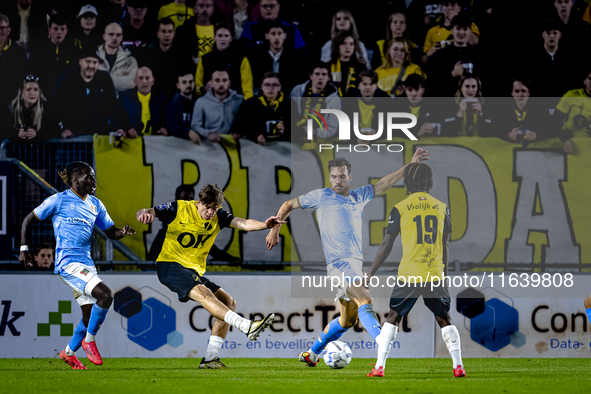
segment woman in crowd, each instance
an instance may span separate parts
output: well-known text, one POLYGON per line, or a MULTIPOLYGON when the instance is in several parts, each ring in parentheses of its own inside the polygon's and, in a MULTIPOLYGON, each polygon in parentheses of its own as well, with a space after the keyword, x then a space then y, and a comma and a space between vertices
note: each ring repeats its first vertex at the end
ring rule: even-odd
POLYGON ((367 51, 365 46, 359 39, 358 31, 352 14, 346 10, 340 10, 335 13, 333 18, 331 30, 331 40, 324 44, 321 50, 321 61, 326 62, 330 62, 333 48, 332 42, 336 37, 339 32, 345 31, 350 32, 358 43, 359 43, 356 48, 356 52, 357 58, 363 58, 365 64, 369 66, 369 60, 367 51))
POLYGON ((404 92, 404 82, 409 75, 418 74, 426 80, 426 76, 418 65, 412 63, 410 59, 410 50, 407 41, 400 38, 393 38, 388 45, 388 55, 384 64, 377 69, 378 79, 378 87, 387 92, 393 97, 402 95, 404 92))
POLYGON ((480 79, 472 74, 466 74, 460 80, 455 97, 455 105, 451 106, 453 112, 453 116, 445 118, 442 125, 442 135, 447 136, 453 136, 486 137, 491 136, 490 131, 492 122, 485 112, 483 104, 484 100, 482 94, 482 85, 480 79))
POLYGON ((410 41, 409 34, 407 27, 407 19, 405 13, 398 11, 390 15, 386 28, 385 39, 379 40, 376 43, 372 57, 372 68, 376 69, 386 63, 386 56, 388 52, 388 43, 397 38, 404 40, 407 44, 410 50, 412 59, 418 58, 420 55, 417 45, 410 41))
POLYGON ((335 37, 332 42, 331 69, 332 82, 337 86, 341 97, 348 95, 347 91, 355 91, 359 82, 359 73, 367 68, 365 64, 365 60, 361 57, 358 58, 358 53, 359 43, 352 32, 348 31, 341 31, 335 37))
POLYGON ((45 104, 46 100, 39 86, 39 79, 32 75, 27 75, 22 78, 17 95, 8 107, 7 112, 7 116, 10 122, 3 124, 10 124, 14 131, 10 137, 13 143, 38 142, 56 137, 49 133, 46 126, 45 104))

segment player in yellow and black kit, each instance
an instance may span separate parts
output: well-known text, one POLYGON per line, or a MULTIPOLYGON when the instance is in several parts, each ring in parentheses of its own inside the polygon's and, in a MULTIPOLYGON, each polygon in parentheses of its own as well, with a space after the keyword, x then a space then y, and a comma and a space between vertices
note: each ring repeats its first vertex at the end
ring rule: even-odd
POLYGON ((423 163, 411 163, 405 168, 404 181, 408 197, 396 205, 390 213, 389 224, 372 266, 368 273, 368 277, 373 276, 391 252, 396 237, 400 234, 403 248, 403 253, 398 272, 397 286, 393 290, 390 302, 390 312, 380 334, 375 339, 378 344, 378 357, 375 367, 368 376, 384 376, 385 362, 398 330, 398 324, 411 310, 420 296, 423 296, 424 303, 433 313, 442 331, 442 336, 452 357, 455 377, 467 376, 462 363, 459 332, 452 323, 449 315, 450 305, 450 293, 442 281, 447 269, 448 254, 447 245, 451 232, 451 225, 449 211, 445 204, 429 195, 433 182, 431 167, 423 163), (437 286, 430 287, 433 280, 439 281, 437 286))
POLYGON ((235 217, 221 208, 224 198, 223 192, 218 185, 204 185, 199 194, 199 201, 174 201, 152 208, 139 210, 136 215, 138 221, 145 224, 151 224, 155 217, 161 220, 167 227, 166 237, 157 260, 157 272, 159 280, 172 291, 177 293, 180 301, 185 302, 191 299, 199 303, 216 318, 206 353, 200 364, 200 369, 216 369, 227 368, 218 357, 221 347, 231 324, 246 334, 250 340, 256 340, 262 331, 273 323, 274 313, 269 314, 262 320, 253 321, 246 319, 235 313, 236 301, 218 285, 203 276, 206 269, 206 259, 218 233, 225 227, 237 228, 246 231, 257 231, 273 227, 281 222, 275 217, 268 218, 264 223, 253 219, 244 219, 235 217))

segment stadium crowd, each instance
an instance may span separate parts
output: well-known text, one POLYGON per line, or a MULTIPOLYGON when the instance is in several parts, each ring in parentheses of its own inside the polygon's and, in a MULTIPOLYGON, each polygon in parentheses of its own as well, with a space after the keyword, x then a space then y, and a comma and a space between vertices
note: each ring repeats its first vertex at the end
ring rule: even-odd
MULTIPOLYGON (((272 141, 299 139, 306 123, 305 108, 340 108, 353 101, 362 115, 360 128, 371 134, 378 110, 402 109, 418 117, 418 136, 467 136, 496 137, 525 146, 532 141, 559 137, 567 153, 573 152, 569 138, 589 137, 591 114, 591 64, 584 60, 584 43, 591 39, 591 3, 587 0, 508 1, 504 0, 395 0, 391 1, 329 0, 5 0, 0 6, 0 132, 14 143, 32 143, 52 139, 114 132, 125 138, 159 135, 181 138, 200 145, 203 141, 220 142, 220 134, 231 134, 234 139, 247 138, 263 146, 272 141), (290 120, 289 112, 302 114, 290 120), (440 104, 436 97, 450 98, 440 104)), ((330 138, 334 128, 318 132, 318 138, 330 138)))

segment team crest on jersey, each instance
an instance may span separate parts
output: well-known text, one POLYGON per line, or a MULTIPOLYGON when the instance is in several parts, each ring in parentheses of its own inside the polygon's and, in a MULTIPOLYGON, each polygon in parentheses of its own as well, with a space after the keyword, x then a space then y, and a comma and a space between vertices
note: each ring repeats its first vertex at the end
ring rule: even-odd
POLYGON ((91 204, 91 209, 92 213, 97 214, 98 214, 98 212, 97 207, 91 204))
POLYGON ((423 201, 426 200, 426 197, 419 197, 419 200, 423 201))
POLYGON ((156 207, 159 210, 165 210, 170 208, 171 207, 171 203, 170 202, 168 203, 162 204, 156 207))
POLYGON ((71 207, 71 209, 75 209, 75 206, 72 202, 71 207))
POLYGON ((79 272, 81 273, 79 274, 86 276, 87 276, 87 275, 89 272, 89 270, 85 268, 79 272))

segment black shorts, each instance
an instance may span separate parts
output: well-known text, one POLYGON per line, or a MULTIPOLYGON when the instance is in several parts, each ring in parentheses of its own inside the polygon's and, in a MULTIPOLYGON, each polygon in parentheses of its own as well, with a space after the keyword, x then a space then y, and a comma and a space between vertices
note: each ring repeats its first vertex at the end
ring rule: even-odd
POLYGON ((157 274, 160 282, 174 292, 178 294, 178 297, 181 302, 186 302, 190 299, 189 296, 190 291, 197 285, 201 284, 211 290, 211 292, 215 294, 221 287, 203 276, 201 276, 194 270, 187 268, 176 262, 157 262, 157 274))
POLYGON ((416 285, 409 283, 401 287, 397 286, 393 289, 390 301, 390 308, 402 316, 406 316, 414 306, 419 297, 423 296, 424 304, 432 311, 435 316, 443 317, 446 316, 450 309, 451 300, 448 288, 443 286, 435 287, 431 291, 431 282, 423 283, 424 287, 419 284, 416 285))

